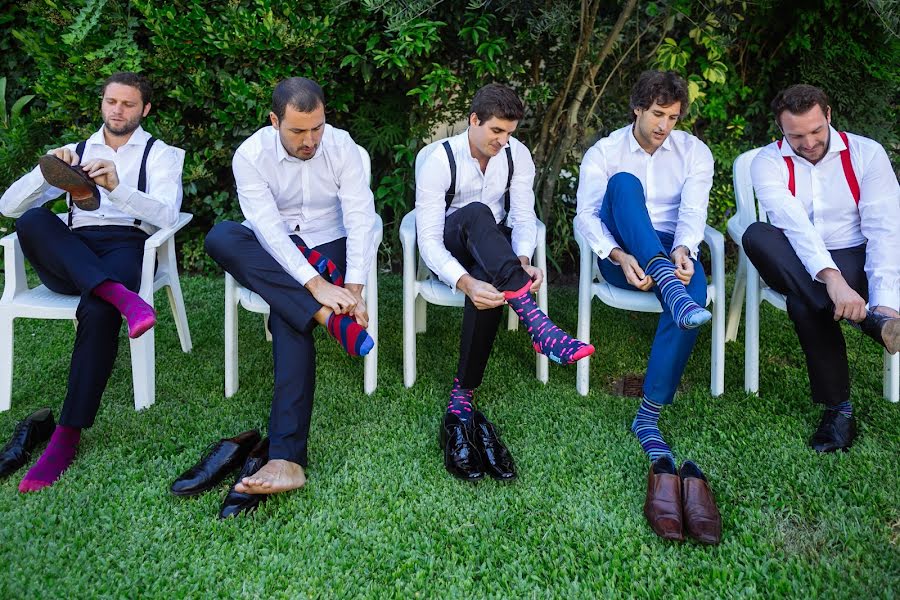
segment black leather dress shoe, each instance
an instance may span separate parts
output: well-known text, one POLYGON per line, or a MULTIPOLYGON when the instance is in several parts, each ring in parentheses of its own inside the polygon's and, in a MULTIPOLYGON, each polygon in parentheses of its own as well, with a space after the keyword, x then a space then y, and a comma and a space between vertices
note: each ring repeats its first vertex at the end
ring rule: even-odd
POLYGON ((444 462, 446 470, 455 477, 467 481, 474 481, 480 479, 484 476, 482 457, 473 440, 474 434, 471 428, 462 423, 458 417, 451 413, 447 413, 443 420, 438 441, 444 453, 444 462))
POLYGON ((44 408, 33 413, 18 423, 15 427, 12 437, 0 453, 0 477, 6 477, 20 468, 30 460, 32 451, 38 446, 50 439, 56 425, 50 408, 44 408))
POLYGON ((856 426, 855 419, 846 417, 837 411, 826 409, 823 413, 821 421, 818 428, 810 440, 811 447, 818 452, 825 453, 841 450, 847 451, 852 445, 856 436, 856 426))
POLYGON ((494 425, 486 419, 480 411, 476 411, 473 418, 474 430, 474 440, 483 458, 483 469, 494 479, 504 481, 510 481, 516 478, 516 471, 514 462, 508 450, 500 440, 494 425))
POLYGON ((852 324, 857 327, 864 333, 873 339, 886 349, 890 355, 900 351, 900 318, 894 318, 869 310, 864 320, 857 324, 852 324))
POLYGON ((212 445, 197 464, 193 466, 176 479, 170 489, 171 493, 177 496, 189 496, 199 494, 216 486, 229 474, 241 466, 252 449, 260 440, 260 433, 256 430, 250 430, 228 439, 223 439, 212 445))
POLYGON ((245 513, 253 512, 258 506, 269 498, 269 494, 248 494, 235 491, 235 487, 244 477, 248 477, 256 473, 269 461, 269 438, 265 437, 253 449, 247 457, 245 462, 228 493, 224 499, 219 514, 219 520, 245 513))

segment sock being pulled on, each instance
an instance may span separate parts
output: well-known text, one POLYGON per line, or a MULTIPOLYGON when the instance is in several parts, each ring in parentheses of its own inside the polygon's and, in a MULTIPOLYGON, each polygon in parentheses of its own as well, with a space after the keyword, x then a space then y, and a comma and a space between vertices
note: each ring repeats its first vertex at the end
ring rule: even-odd
POLYGON ((136 338, 140 336, 156 324, 156 314, 153 308, 142 299, 137 293, 133 292, 120 283, 107 279, 92 290, 92 294, 114 306, 122 315, 125 319, 129 330, 129 338, 136 338))
POLYGON ((58 424, 46 448, 37 462, 27 473, 19 485, 19 491, 23 493, 37 491, 52 485, 71 464, 75 456, 81 433, 80 429, 58 424))
POLYGON ((664 303, 669 310, 677 326, 682 329, 694 329, 708 322, 712 317, 711 313, 696 303, 689 294, 683 282, 676 277, 674 264, 665 256, 659 255, 651 258, 644 272, 652 277, 660 292, 664 303))
POLYGON ((366 329, 359 325, 351 315, 332 313, 329 317, 327 322, 326 329, 331 336, 344 348, 346 352, 352 356, 364 356, 369 353, 374 346, 374 341, 371 336, 367 333, 366 329))
POLYGON ((658 426, 658 421, 662 405, 656 403, 649 399, 644 397, 631 427, 631 431, 636 435, 642 447, 652 462, 661 457, 666 455, 674 459, 671 449, 664 440, 658 426))
POLYGON ((545 355, 558 364, 570 364, 591 355, 594 351, 594 347, 572 337, 555 325, 539 307, 529 293, 531 281, 519 290, 513 291, 505 291, 504 295, 507 301, 524 325, 532 338, 535 351, 545 355))
POLYGON ((453 388, 451 388, 449 404, 448 403, 447 412, 456 415, 462 423, 467 423, 473 418, 473 406, 474 390, 470 389, 462 388, 458 378, 454 378, 453 388))
POLYGON ((333 261, 316 250, 308 248, 298 244, 297 247, 311 265, 325 278, 335 286, 343 287, 344 281, 343 276, 333 261))

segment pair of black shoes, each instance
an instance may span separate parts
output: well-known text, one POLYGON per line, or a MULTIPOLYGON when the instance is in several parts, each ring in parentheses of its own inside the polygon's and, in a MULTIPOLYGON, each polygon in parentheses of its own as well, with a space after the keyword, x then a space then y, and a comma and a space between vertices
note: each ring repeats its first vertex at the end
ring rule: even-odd
POLYGON ((444 462, 446 470, 455 477, 467 481, 475 481, 484 477, 485 473, 497 480, 510 481, 516 478, 516 472, 514 462, 508 450, 502 443, 494 425, 488 421, 480 411, 476 411, 468 424, 462 422, 458 416, 449 412, 445 414, 439 436, 440 446, 444 452, 444 462))
POLYGON ((21 421, 17 423, 10 441, 6 445, 0 452, 0 477, 7 477, 25 465, 32 458, 32 453, 36 448, 50 439, 55 429, 56 425, 52 412, 49 408, 44 408, 33 413, 21 421))
POLYGON ((856 423, 854 418, 845 416, 836 410, 826 409, 823 413, 820 423, 816 431, 810 439, 810 446, 819 453, 828 453, 840 450, 845 451, 849 450, 852 446, 856 436, 856 423))
POLYGON ((251 512, 268 499, 267 494, 247 494, 236 491, 235 486, 244 478, 254 474, 268 462, 269 437, 261 439, 258 430, 250 430, 231 438, 223 439, 213 445, 198 462, 175 480, 170 489, 171 493, 177 496, 194 496, 214 488, 231 473, 240 468, 238 475, 224 499, 219 514, 220 519, 251 512))

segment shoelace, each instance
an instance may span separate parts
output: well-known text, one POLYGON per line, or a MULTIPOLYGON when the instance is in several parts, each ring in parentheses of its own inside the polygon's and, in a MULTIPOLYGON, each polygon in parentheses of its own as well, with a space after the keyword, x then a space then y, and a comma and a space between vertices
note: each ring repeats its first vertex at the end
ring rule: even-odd
MULTIPOLYGON (((21 441, 19 445, 23 446, 27 438, 27 427, 29 423, 26 421, 22 421, 17 423, 10 441, 6 444, 1 452, 4 453, 11 449, 21 441), (18 439, 22 436, 21 440, 18 439)), ((26 455, 30 453, 25 451, 26 455)))

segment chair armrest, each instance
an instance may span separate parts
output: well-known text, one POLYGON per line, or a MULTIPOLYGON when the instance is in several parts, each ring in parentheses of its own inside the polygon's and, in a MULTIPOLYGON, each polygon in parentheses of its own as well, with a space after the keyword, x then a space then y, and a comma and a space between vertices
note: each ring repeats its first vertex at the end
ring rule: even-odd
POLYGON ((163 228, 151 235, 145 242, 144 246, 145 252, 150 249, 154 249, 160 246, 188 224, 193 218, 193 214, 181 212, 177 222, 172 226, 167 228, 163 228))
POLYGON ((400 240, 404 250, 408 247, 414 250, 415 248, 417 234, 416 231, 415 210, 412 210, 404 216, 401 222, 399 233, 400 240))
POLYGON ((0 239, 0 243, 4 250, 4 276, 5 280, 3 293, 0 302, 6 303, 11 302, 15 296, 27 290, 27 281, 25 271, 24 256, 18 238, 17 233, 13 232, 0 239))
POLYGON ((749 225, 749 223, 743 221, 740 215, 736 215, 728 219, 726 229, 729 236, 738 246, 742 246, 742 238, 749 225))

